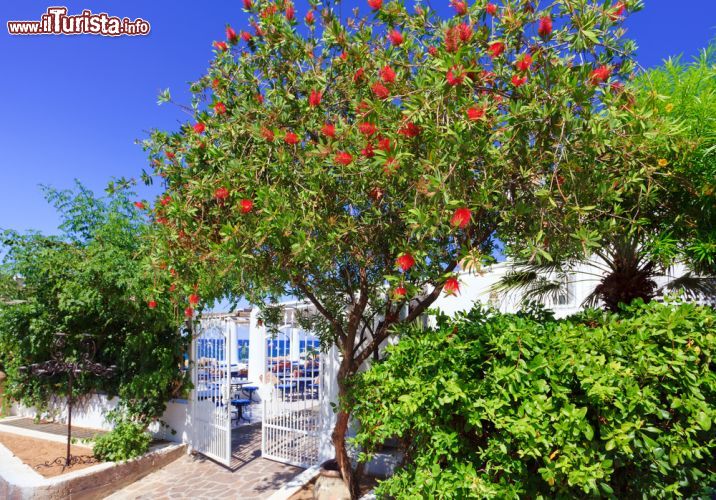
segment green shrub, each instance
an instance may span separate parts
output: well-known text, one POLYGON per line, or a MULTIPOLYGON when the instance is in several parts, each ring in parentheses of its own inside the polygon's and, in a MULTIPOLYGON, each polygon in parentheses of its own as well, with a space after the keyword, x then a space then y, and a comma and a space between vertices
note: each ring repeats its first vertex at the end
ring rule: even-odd
POLYGON ((529 315, 506 315, 478 309, 454 319, 440 318, 437 327, 426 332, 415 326, 403 330, 398 344, 387 349, 387 358, 353 380, 354 409, 362 427, 355 442, 370 454, 389 438, 399 438, 405 454, 405 464, 378 487, 379 495, 398 498, 567 497, 599 496, 625 498, 708 494, 716 480, 716 425, 716 376, 713 359, 716 342, 716 314, 713 309, 686 304, 670 306, 655 303, 634 305, 620 316, 592 311, 564 320, 538 319, 529 315))
POLYGON ((93 449, 95 457, 101 460, 114 462, 127 460, 144 454, 148 451, 151 440, 151 435, 145 431, 141 424, 125 421, 117 424, 113 430, 97 438, 93 449))

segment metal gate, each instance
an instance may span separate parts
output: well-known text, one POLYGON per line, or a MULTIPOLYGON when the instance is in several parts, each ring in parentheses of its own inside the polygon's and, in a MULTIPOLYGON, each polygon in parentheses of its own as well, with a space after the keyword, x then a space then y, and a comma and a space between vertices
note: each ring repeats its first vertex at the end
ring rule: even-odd
POLYGON ((301 467, 310 467, 318 464, 321 421, 321 404, 323 396, 322 384, 323 374, 321 355, 318 339, 310 333, 302 330, 294 323, 296 310, 287 308, 284 312, 284 323, 275 334, 266 334, 265 338, 266 360, 264 372, 261 376, 263 413, 262 432, 262 457, 301 467))
POLYGON ((231 460, 231 417, 230 392, 231 363, 232 351, 229 347, 232 343, 230 338, 232 330, 226 319, 206 319, 198 323, 196 334, 192 342, 192 381, 194 387, 192 397, 193 432, 192 445, 194 450, 229 467, 231 460))

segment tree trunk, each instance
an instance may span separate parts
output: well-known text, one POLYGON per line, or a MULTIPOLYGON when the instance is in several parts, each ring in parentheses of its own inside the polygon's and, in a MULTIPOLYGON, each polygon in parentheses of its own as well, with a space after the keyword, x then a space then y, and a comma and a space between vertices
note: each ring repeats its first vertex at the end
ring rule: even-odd
POLYGON ((350 414, 344 410, 343 404, 343 400, 346 395, 346 382, 347 378, 353 375, 352 364, 352 359, 348 359, 344 356, 337 376, 338 394, 339 399, 338 404, 339 409, 337 414, 336 423, 332 435, 332 440, 335 451, 335 458, 344 481, 348 487, 353 498, 357 498, 359 489, 357 478, 352 468, 352 464, 346 448, 346 435, 348 428, 350 418, 350 414))

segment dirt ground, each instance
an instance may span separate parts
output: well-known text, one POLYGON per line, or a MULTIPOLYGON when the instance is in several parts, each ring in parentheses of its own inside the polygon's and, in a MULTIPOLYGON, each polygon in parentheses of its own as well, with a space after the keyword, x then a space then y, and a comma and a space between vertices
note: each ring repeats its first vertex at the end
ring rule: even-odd
MULTIPOLYGON (((298 491, 291 496, 288 500, 313 500, 313 492, 315 483, 315 479, 305 485, 298 491)), ((375 477, 364 476, 362 479, 359 487, 360 495, 364 495, 376 486, 378 481, 375 477)))
MULTIPOLYGON (((13 453, 17 457, 44 477, 52 477, 89 467, 98 463, 94 461, 90 463, 73 465, 63 469, 62 465, 54 464, 50 467, 44 466, 45 462, 51 462, 59 457, 66 457, 66 444, 52 441, 21 436, 0 431, 0 443, 13 453)), ((70 452, 74 456, 92 456, 91 448, 73 445, 70 452)))

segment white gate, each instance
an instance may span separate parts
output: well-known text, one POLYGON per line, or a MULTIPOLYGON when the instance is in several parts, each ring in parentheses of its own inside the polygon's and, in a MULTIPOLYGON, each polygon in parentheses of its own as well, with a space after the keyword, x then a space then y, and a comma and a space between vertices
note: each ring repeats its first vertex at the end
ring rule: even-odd
POLYGON ((226 319, 203 319, 197 326, 197 331, 192 342, 192 381, 194 387, 192 397, 193 433, 192 446, 194 450, 229 467, 231 460, 231 416, 230 393, 232 346, 231 338, 232 328, 226 319))
POLYGON ((264 346, 266 353, 265 371, 261 376, 263 405, 262 438, 262 457, 301 467, 310 467, 318 464, 321 421, 321 404, 323 396, 322 383, 322 362, 318 339, 311 334, 300 329, 294 322, 295 310, 285 309, 284 316, 285 324, 280 327, 278 334, 266 334, 264 346))

